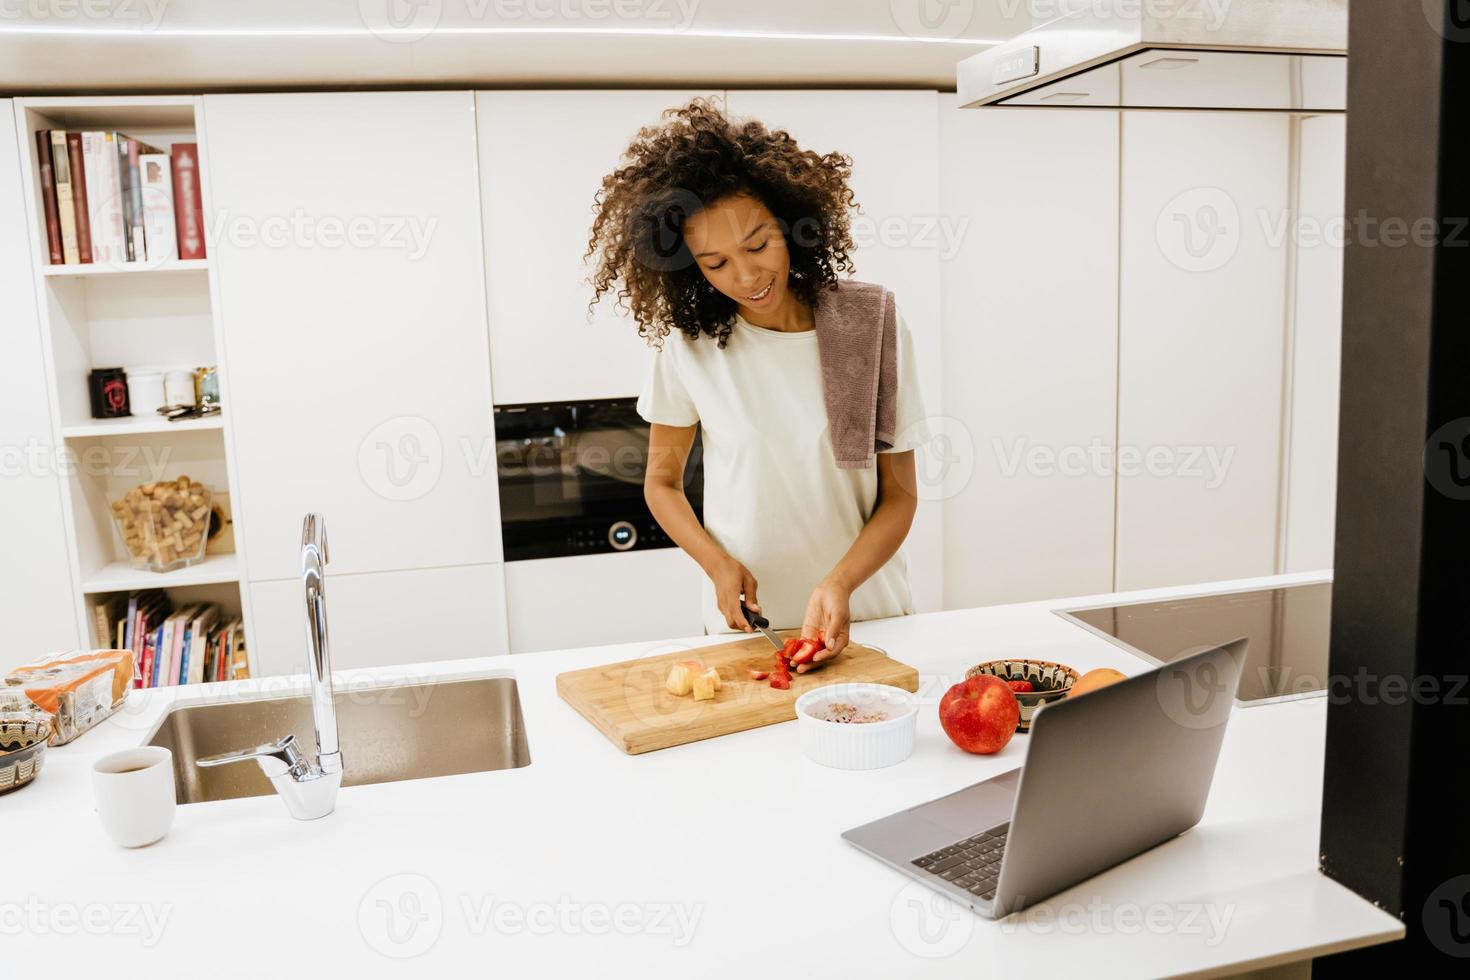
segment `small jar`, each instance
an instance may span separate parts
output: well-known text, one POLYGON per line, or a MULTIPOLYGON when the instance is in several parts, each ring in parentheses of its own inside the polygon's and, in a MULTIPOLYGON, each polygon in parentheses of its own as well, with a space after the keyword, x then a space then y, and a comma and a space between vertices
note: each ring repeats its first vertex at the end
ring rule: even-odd
POLYGON ((177 369, 168 371, 164 377, 164 391, 166 404, 178 406, 194 406, 196 402, 194 375, 192 369, 177 369))
POLYGON ((149 417, 157 414, 157 409, 167 404, 164 373, 158 369, 142 367, 126 368, 129 407, 134 417, 149 417))

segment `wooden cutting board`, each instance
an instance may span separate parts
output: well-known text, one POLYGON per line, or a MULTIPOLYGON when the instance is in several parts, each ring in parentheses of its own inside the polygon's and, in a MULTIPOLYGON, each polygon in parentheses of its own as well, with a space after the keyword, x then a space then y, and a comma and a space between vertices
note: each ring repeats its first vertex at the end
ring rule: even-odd
MULTIPOLYGON (((559 674, 555 680, 559 695, 627 754, 638 754, 794 719, 796 699, 807 690, 834 683, 867 682, 891 685, 912 692, 918 689, 918 671, 891 658, 878 648, 852 643, 827 667, 805 674, 793 673, 790 690, 771 689, 768 681, 750 681, 747 671, 751 668, 769 670, 774 664, 775 649, 759 634, 736 641, 692 649, 683 648, 654 656, 559 674), (719 670, 723 686, 713 700, 695 701, 692 696, 669 695, 664 686, 671 667, 680 660, 694 660, 719 670)), ((799 630, 789 630, 777 635, 799 635, 799 630)))

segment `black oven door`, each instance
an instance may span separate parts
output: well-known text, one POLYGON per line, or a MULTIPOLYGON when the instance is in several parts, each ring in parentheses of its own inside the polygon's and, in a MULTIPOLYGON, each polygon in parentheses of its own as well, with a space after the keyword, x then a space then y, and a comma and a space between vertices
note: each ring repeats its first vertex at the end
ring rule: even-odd
MULTIPOLYGON (((497 406, 495 412, 497 463, 504 555, 506 561, 675 546, 656 524, 643 499, 643 480, 647 462, 648 424, 636 413, 634 398, 497 406)), ((702 516, 702 443, 697 435, 684 476, 686 493, 697 516, 702 516)))

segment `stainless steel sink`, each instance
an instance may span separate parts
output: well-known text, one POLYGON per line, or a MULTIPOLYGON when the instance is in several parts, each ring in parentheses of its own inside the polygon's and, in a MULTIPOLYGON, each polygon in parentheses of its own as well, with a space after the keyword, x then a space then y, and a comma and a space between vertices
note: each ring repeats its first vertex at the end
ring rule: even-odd
MULTIPOLYGON (((516 680, 510 677, 488 677, 390 686, 367 690, 339 691, 334 698, 344 764, 343 786, 350 786, 523 767, 531 761, 516 680)), ((147 744, 168 747, 173 753, 178 800, 183 804, 273 794, 272 784, 256 765, 239 765, 203 768, 194 764, 199 758, 253 744, 269 742, 292 732, 304 744, 313 741, 313 711, 309 694, 175 706, 166 713, 150 735, 147 744)))

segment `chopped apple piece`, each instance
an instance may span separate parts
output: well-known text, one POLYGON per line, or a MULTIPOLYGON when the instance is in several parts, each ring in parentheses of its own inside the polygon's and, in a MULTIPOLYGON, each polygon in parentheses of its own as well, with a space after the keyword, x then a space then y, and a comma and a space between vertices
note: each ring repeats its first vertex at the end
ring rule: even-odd
POLYGON ((723 686, 721 677, 717 668, 710 667, 700 672, 711 677, 715 691, 721 690, 723 686))
POLYGON ((693 677, 692 686, 694 700, 701 701, 714 699, 718 689, 719 681, 718 674, 712 670, 707 670, 693 677))
POLYGON ((672 667, 666 682, 666 690, 671 694, 678 696, 683 696, 690 693, 695 675, 695 671, 686 663, 677 663, 672 667))

